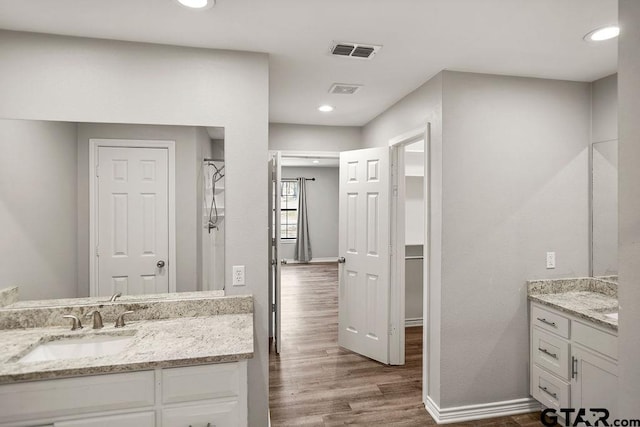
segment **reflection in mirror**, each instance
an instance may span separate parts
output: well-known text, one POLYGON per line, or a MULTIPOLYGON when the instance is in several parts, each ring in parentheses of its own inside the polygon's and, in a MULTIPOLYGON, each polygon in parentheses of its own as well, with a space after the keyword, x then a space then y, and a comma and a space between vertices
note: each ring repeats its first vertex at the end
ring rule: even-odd
POLYGON ((20 300, 111 296, 116 293, 132 295, 224 289, 224 129, 203 127, 86 123, 0 119, 0 225, 2 232, 0 243, 0 289, 18 286, 20 300))
POLYGON ((618 140, 612 140, 592 144, 592 216, 593 220, 592 229, 592 260, 593 276, 617 281, 618 267, 617 263, 618 257, 618 140))

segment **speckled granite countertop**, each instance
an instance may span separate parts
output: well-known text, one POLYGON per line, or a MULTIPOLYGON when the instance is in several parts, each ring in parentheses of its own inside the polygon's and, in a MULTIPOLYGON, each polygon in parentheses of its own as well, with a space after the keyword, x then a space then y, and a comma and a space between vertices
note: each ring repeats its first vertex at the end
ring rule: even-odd
POLYGON ((241 313, 239 314, 224 314, 202 317, 176 318, 146 321, 131 321, 123 328, 117 329, 110 325, 98 330, 93 330, 89 327, 76 331, 70 331, 68 327, 54 327, 0 330, 0 384, 26 381, 133 371, 211 363, 230 362, 253 357, 253 313, 241 313), (133 336, 133 340, 125 349, 115 355, 37 362, 17 362, 20 358, 28 353, 40 343, 70 338, 89 338, 97 335, 133 336))
POLYGON ((537 280, 527 282, 528 288, 528 300, 553 308, 612 330, 618 331, 618 320, 605 315, 618 312, 617 283, 595 278, 577 278, 571 279, 537 280))

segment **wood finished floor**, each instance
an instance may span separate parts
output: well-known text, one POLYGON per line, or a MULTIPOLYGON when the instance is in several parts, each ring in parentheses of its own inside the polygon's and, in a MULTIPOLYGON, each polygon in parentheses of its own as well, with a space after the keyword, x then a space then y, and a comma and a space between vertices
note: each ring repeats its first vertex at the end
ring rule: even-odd
MULTIPOLYGON (((284 266, 282 276, 282 323, 283 347, 280 356, 272 350, 270 356, 270 409, 272 426, 341 426, 345 425, 424 426, 436 424, 425 409, 421 399, 422 357, 422 327, 415 327, 406 329, 406 365, 390 367, 343 349, 337 345, 338 296, 337 291, 337 264, 312 264, 306 265, 284 266)), ((538 413, 448 425, 475 426, 541 426, 538 413)))

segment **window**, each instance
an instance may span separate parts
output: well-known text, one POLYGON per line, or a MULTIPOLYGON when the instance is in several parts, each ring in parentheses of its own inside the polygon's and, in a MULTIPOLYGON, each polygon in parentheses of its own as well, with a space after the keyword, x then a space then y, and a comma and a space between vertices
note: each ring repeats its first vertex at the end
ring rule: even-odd
POLYGON ((298 181, 283 181, 281 184, 281 239, 287 239, 291 240, 296 239, 297 235, 298 205, 298 181))

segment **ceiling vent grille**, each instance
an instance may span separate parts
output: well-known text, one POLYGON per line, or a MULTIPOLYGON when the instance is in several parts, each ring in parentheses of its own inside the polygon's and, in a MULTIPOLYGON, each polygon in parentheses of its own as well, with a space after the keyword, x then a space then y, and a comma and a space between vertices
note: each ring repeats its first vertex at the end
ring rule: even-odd
POLYGON ((331 54, 338 56, 362 59, 372 59, 383 46, 361 44, 348 42, 334 42, 331 47, 331 54))
POLYGON ((335 94, 352 95, 359 91, 362 85, 354 84, 349 84, 335 83, 330 87, 329 92, 331 94, 335 94))

